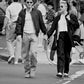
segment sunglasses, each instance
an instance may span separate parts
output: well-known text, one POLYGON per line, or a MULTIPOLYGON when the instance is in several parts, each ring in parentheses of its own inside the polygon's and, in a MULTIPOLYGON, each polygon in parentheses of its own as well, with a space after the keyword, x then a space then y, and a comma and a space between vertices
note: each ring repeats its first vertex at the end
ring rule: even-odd
POLYGON ((28 5, 29 3, 32 4, 34 2, 27 2, 28 5))
POLYGON ((60 8, 63 8, 63 6, 60 6, 60 8))

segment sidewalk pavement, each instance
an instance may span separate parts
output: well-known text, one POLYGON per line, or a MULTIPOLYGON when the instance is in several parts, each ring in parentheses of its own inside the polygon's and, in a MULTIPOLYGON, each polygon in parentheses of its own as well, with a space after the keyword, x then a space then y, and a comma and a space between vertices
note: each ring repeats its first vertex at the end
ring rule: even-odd
MULTIPOLYGON (((78 65, 79 63, 76 65, 70 66, 70 73, 69 71, 70 78, 68 79, 59 79, 56 77, 57 69, 56 65, 53 64, 49 65, 50 60, 47 58, 49 58, 47 54, 46 56, 46 53, 43 48, 44 47, 39 47, 38 50, 38 54, 37 58, 38 60, 38 64, 37 68, 36 77, 31 79, 25 79, 24 76, 24 68, 23 64, 17 65, 10 65, 6 63, 8 62, 1 62, 0 60, 0 84, 84 84, 84 66, 82 65, 78 66, 80 65, 78 65)), ((0 47, 1 46, 4 48, 0 48, 0 55, 7 56, 8 56, 7 48, 6 47, 6 43, 4 43, 5 45, 3 46, 3 42, 4 42, 3 40, 2 45, 0 43, 0 47)), ((72 59, 73 62, 73 64, 75 59, 76 61, 75 60, 76 64, 77 62, 76 63, 77 59, 79 59, 79 53, 77 50, 76 53, 75 52, 72 56, 73 61, 72 59)), ((57 57, 55 54, 55 64, 57 60, 56 57, 57 57)), ((81 50, 81 48, 77 48, 80 50, 81 50)))
POLYGON ((53 65, 52 66, 48 64, 38 64, 36 74, 34 78, 24 78, 24 68, 23 64, 17 65, 10 65, 5 62, 0 62, 0 84, 84 84, 84 77, 83 79, 84 75, 84 67, 82 66, 70 66, 70 70, 69 74, 70 78, 66 78, 60 79, 56 77, 57 71, 57 67, 53 65))

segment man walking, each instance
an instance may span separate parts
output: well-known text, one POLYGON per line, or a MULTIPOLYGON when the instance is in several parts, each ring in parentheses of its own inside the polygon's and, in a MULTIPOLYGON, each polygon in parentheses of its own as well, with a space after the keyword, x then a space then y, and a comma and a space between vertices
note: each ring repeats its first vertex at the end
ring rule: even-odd
POLYGON ((21 34, 22 38, 22 55, 24 58, 24 62, 25 76, 27 78, 36 76, 35 75, 36 68, 37 62, 37 58, 36 60, 37 54, 37 37, 39 33, 39 32, 41 28, 41 30, 45 35, 46 33, 46 29, 43 21, 41 12, 38 10, 34 8, 35 0, 25 0, 26 9, 22 10, 19 15, 17 22, 16 28, 16 32, 17 36, 20 36, 21 34))
POLYGON ((15 31, 16 23, 18 16, 19 13, 22 9, 22 4, 17 0, 12 0, 15 2, 13 2, 7 7, 6 12, 6 16, 4 22, 3 30, 2 33, 4 33, 6 29, 6 36, 7 46, 9 53, 10 56, 8 60, 8 63, 11 63, 12 59, 16 58, 15 59, 15 60, 14 64, 18 64, 18 58, 21 58, 21 45, 22 41, 21 36, 16 37, 16 40, 15 37, 15 31), (13 42, 14 44, 14 40, 16 44, 15 49, 13 44, 13 42))

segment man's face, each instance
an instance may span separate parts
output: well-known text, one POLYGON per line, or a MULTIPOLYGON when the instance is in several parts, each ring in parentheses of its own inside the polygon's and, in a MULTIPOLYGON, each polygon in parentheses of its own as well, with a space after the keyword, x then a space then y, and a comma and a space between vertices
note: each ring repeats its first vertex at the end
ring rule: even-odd
POLYGON ((63 12, 67 11, 67 5, 66 1, 62 1, 61 3, 60 1, 60 11, 63 12))
POLYGON ((26 0, 26 4, 28 8, 31 8, 33 4, 33 1, 31 0, 26 0))

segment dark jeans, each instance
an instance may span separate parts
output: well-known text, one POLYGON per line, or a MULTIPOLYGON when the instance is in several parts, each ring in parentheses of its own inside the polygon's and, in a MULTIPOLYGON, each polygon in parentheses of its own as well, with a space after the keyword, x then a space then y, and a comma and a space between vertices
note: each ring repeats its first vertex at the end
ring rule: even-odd
POLYGON ((60 32, 58 41, 57 42, 57 72, 60 73, 58 72, 64 73, 68 73, 69 71, 69 64, 71 59, 70 58, 71 44, 71 42, 69 36, 67 32, 60 32))

